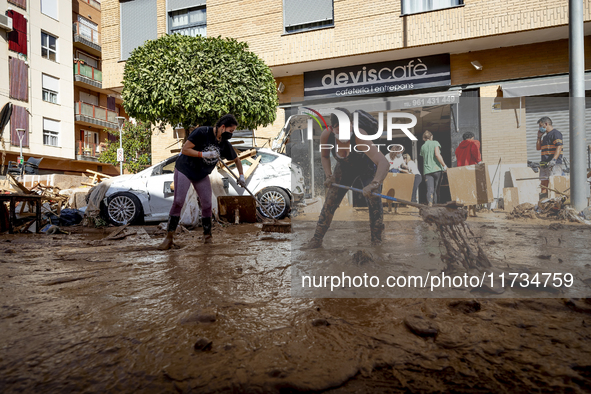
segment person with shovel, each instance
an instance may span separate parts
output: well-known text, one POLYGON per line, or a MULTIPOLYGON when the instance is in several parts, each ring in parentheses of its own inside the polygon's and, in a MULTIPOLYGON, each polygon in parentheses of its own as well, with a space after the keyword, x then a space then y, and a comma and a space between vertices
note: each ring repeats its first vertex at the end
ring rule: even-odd
POLYGON ((236 118, 231 114, 226 114, 220 118, 214 127, 204 126, 194 129, 183 146, 176 162, 174 174, 174 197, 169 216, 166 238, 157 249, 168 250, 173 246, 173 239, 174 233, 178 226, 181 211, 189 189, 192 184, 200 200, 204 243, 212 243, 211 231, 212 227, 212 190, 209 175, 215 167, 220 156, 234 161, 240 175, 237 183, 242 187, 246 187, 246 183, 241 162, 229 141, 238 124, 236 118))
MULTIPOLYGON (((372 245, 378 245, 382 242, 383 222, 383 207, 381 197, 372 196, 373 191, 378 191, 389 170, 389 163, 386 158, 372 142, 363 140, 354 135, 352 126, 348 138, 344 140, 339 140, 340 133, 337 115, 331 114, 331 126, 323 131, 320 138, 321 144, 332 145, 330 150, 322 150, 321 160, 326 178, 324 185, 327 189, 326 197, 316 228, 313 238, 302 249, 316 249, 322 246, 323 239, 330 226, 335 212, 348 190, 334 186, 333 183, 352 187, 356 180, 360 180, 363 186, 363 194, 367 201, 369 208, 371 239, 372 245), (330 151, 337 162, 333 172, 331 168, 330 151), (360 149, 356 149, 356 145, 366 145, 360 149)), ((379 123, 367 112, 359 110, 358 114, 360 134, 375 134, 379 123)), ((341 108, 336 108, 346 113, 350 120, 352 115, 348 110, 341 108)))

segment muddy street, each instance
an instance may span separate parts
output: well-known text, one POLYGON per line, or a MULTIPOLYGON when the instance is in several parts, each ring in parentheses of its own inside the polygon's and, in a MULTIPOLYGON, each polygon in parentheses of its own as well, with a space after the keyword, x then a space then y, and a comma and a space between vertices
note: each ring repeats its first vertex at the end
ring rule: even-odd
MULTIPOLYGON (((0 238, 0 390, 4 392, 231 392, 329 391, 334 393, 433 391, 585 392, 591 385, 591 303, 585 299, 550 298, 546 299, 487 299, 470 296, 454 299, 397 298, 308 298, 292 296, 292 245, 299 246, 298 234, 263 233, 256 224, 214 228, 214 244, 202 246, 200 230, 180 235, 180 248, 165 252, 155 250, 162 237, 154 227, 133 227, 132 234, 121 239, 104 240, 110 230, 79 230, 70 235, 5 235, 0 238)), ((468 220, 496 262, 502 253, 511 257, 536 254, 522 264, 548 264, 571 258, 573 266, 588 267, 590 250, 571 251, 564 245, 590 238, 591 230, 567 223, 547 240, 536 235, 542 225, 536 220, 510 222, 487 216, 468 220), (534 259, 538 255, 551 255, 548 259, 534 259)), ((382 254, 392 265, 415 264, 441 268, 438 243, 414 214, 404 214, 386 222, 386 239, 393 240, 382 254), (413 238, 416 248, 407 240, 413 238)), ((339 246, 337 225, 320 252, 324 256, 363 249, 360 245, 339 246)))

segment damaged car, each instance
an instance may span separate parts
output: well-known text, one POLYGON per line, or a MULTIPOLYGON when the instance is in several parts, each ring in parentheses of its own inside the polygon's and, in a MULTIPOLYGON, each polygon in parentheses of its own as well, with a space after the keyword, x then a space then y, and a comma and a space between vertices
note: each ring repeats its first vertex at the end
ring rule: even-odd
MULTIPOLYGON (((159 222, 167 220, 174 196, 173 185, 173 177, 176 161, 179 155, 175 155, 136 174, 124 175, 112 178, 110 186, 101 203, 101 216, 114 225, 131 224, 145 222, 159 222)), ((282 219, 289 215, 292 207, 304 198, 304 181, 302 169, 287 156, 265 148, 254 148, 257 154, 252 159, 260 157, 260 161, 256 169, 247 180, 247 186, 275 219, 282 219)), ((238 185, 231 176, 225 175, 221 171, 225 195, 248 195, 247 191, 238 185)), ((251 161, 243 160, 242 164, 246 174, 251 161)), ((261 216, 267 216, 261 209, 257 208, 261 216)))

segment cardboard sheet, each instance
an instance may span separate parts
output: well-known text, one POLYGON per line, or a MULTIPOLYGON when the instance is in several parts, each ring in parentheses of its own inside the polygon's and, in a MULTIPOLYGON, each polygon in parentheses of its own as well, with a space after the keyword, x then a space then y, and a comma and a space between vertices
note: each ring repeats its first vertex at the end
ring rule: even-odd
POLYGON ((518 188, 514 187, 510 187, 512 188, 504 188, 503 190, 504 210, 508 212, 512 212, 515 207, 520 204, 519 199, 519 195, 518 188))
MULTIPOLYGON (((388 173, 383 183, 382 194, 408 201, 412 201, 412 191, 414 183, 415 175, 410 174, 398 173, 388 173)), ((384 199, 383 199, 384 204, 389 201, 384 199)))
POLYGON ((483 163, 473 165, 453 168, 449 168, 447 173, 452 201, 468 205, 486 204, 492 202, 494 199, 490 178, 487 165, 483 163))
MULTIPOLYGON (((549 188, 557 191, 570 195, 568 191, 566 190, 570 188, 570 176, 549 176, 549 188)), ((548 196, 551 198, 562 196, 563 195, 550 190, 548 196)))
POLYGON ((535 173, 530 167, 522 167, 520 168, 511 168, 510 170, 513 186, 518 188, 519 200, 520 203, 526 203, 537 204, 539 200, 540 186, 539 173, 535 173))

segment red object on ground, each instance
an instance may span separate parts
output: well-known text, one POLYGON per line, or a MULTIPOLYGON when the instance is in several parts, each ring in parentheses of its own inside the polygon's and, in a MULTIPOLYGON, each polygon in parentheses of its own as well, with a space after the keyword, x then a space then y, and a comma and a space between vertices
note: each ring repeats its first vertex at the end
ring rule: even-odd
POLYGON ((460 143, 457 149, 456 147, 455 153, 457 160, 457 165, 458 167, 476 164, 482 160, 480 152, 480 142, 476 140, 465 140, 460 143))

